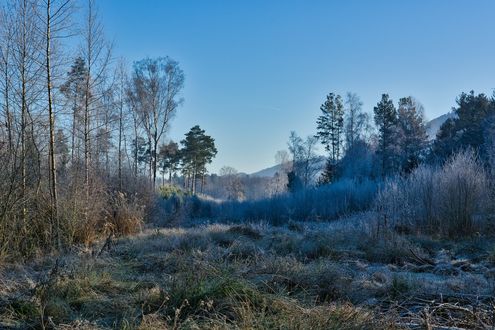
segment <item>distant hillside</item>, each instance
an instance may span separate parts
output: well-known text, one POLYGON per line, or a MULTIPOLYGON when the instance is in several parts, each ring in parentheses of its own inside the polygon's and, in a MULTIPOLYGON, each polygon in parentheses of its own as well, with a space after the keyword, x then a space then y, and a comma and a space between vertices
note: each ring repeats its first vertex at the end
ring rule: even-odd
POLYGON ((271 167, 263 169, 254 173, 250 174, 251 177, 270 177, 270 178, 274 176, 276 172, 280 170, 281 166, 282 165, 276 165, 271 167))
MULTIPOLYGON (((270 178, 274 176, 281 168, 281 165, 277 165, 267 168, 261 170, 250 174, 251 177, 266 177, 270 178)), ((326 158, 322 156, 320 156, 318 161, 315 165, 315 168, 319 169, 320 172, 323 169, 325 164, 326 158)))
POLYGON ((429 139, 432 140, 436 138, 436 134, 437 134, 441 126, 447 119, 455 117, 455 115, 452 111, 448 113, 440 116, 431 120, 426 124, 426 128, 429 139))

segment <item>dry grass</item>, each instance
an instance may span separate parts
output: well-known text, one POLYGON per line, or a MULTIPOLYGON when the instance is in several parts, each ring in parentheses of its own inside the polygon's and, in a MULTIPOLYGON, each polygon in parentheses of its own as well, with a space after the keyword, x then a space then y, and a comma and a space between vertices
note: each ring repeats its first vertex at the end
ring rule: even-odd
MULTIPOLYGON (((392 242, 379 244, 371 226, 365 226, 359 218, 328 225, 306 223, 295 231, 288 228, 263 225, 211 225, 189 228, 151 229, 133 236, 116 240, 108 250, 97 256, 102 244, 60 257, 57 262, 49 257, 23 265, 3 264, 0 274, 0 327, 27 328, 43 326, 60 329, 345 329, 392 329, 423 320, 422 309, 429 307, 428 322, 442 325, 441 315, 450 305, 439 306, 430 303, 442 296, 452 305, 457 296, 490 296, 494 293, 493 281, 495 270, 490 258, 491 244, 471 253, 482 259, 470 262, 470 272, 453 251, 459 244, 418 240, 397 235, 392 242), (423 265, 417 257, 433 261, 434 265, 423 265), (440 252, 450 246, 451 254, 440 252), (412 297, 416 297, 415 304, 409 304, 412 297), (428 297, 428 303, 421 302, 424 297, 428 297)), ((488 319, 487 309, 483 309, 489 302, 480 298, 477 314, 458 312, 450 324, 480 324, 488 319)), ((457 306, 465 307, 468 303, 464 298, 457 301, 457 306)), ((468 248, 460 249, 465 254, 468 248)))

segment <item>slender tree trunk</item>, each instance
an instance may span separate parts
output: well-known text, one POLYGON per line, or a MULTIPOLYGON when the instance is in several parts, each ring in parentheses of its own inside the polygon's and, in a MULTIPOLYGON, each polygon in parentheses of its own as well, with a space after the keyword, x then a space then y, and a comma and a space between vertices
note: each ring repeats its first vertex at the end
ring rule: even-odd
POLYGON ((192 188, 192 194, 195 195, 196 193, 196 177, 197 173, 196 168, 193 172, 192 188))
POLYGON ((86 198, 89 199, 89 183, 90 161, 90 150, 91 146, 90 133, 90 114, 91 80, 93 60, 93 27, 93 5, 92 1, 88 1, 89 6, 88 11, 87 34, 86 38, 87 66, 87 71, 85 79, 84 116, 84 171, 85 181, 84 179, 86 198))
POLYGON ((27 3, 25 0, 23 3, 22 23, 21 58, 21 106, 21 184, 22 206, 22 217, 25 226, 27 220, 26 195, 27 174, 26 167, 26 143, 27 109, 27 99, 26 92, 27 94, 26 81, 26 66, 27 52, 26 48, 27 38, 26 23, 27 7, 27 3))
POLYGON ((75 164, 75 147, 76 149, 75 143, 76 133, 77 113, 77 93, 74 97, 74 103, 72 123, 72 127, 71 146, 71 164, 73 168, 75 164))
MULTIPOLYGON (((4 90, 4 103, 5 101, 4 107, 6 118, 6 125, 8 137, 8 154, 12 157, 13 151, 13 147, 12 122, 12 117, 10 113, 10 97, 9 93, 10 83, 9 72, 8 68, 9 68, 10 45, 10 41, 7 41, 6 49, 4 56, 4 85, 5 83, 4 90)), ((10 162, 10 157, 9 160, 10 162)))
POLYGON ((135 117, 134 118, 134 169, 133 167, 134 173, 134 178, 137 178, 138 170, 138 132, 137 121, 135 117))
POLYGON ((156 182, 157 166, 157 150, 158 142, 156 134, 155 134, 153 138, 154 138, 153 144, 152 155, 152 160, 153 168, 152 166, 153 174, 153 189, 155 189, 156 182))
POLYGON ((153 174, 152 176, 153 170, 153 161, 152 159, 151 140, 152 139, 148 138, 148 143, 149 161, 148 167, 149 177, 149 183, 151 188, 153 184, 153 174))
POLYGON ((52 100, 51 61, 50 63, 51 55, 51 0, 46 0, 46 12, 47 16, 46 27, 46 59, 47 81, 48 110, 49 114, 49 159, 50 183, 52 202, 52 224, 54 223, 56 228, 55 228, 57 240, 57 247, 60 251, 61 245, 60 228, 58 216, 58 209, 57 202, 58 198, 57 193, 56 167, 55 156, 55 121, 52 100))
POLYGON ((122 119, 123 113, 123 107, 122 100, 120 100, 119 115, 119 127, 118 148, 118 175, 119 185, 119 189, 121 192, 123 187, 122 176, 122 145, 123 125, 123 117, 122 119))
POLYGON ((105 141, 104 139, 105 145, 104 144, 105 150, 105 169, 106 173, 109 173, 110 172, 109 161, 109 144, 110 140, 109 127, 109 121, 108 114, 109 110, 107 107, 105 115, 105 141))
POLYGON ((90 155, 90 129, 89 106, 89 72, 88 74, 86 86, 85 97, 84 125, 84 161, 85 183, 86 197, 90 198, 89 197, 89 177, 90 155))

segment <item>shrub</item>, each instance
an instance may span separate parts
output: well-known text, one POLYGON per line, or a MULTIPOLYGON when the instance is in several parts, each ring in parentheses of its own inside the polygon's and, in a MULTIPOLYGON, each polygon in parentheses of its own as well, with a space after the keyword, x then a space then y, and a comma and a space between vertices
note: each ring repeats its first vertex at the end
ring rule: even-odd
POLYGON ((161 198, 168 199, 173 198, 175 197, 183 199, 187 194, 186 192, 176 185, 167 184, 159 187, 158 191, 161 198))
POLYGON ((477 161, 472 152, 464 152, 455 156, 446 162, 443 168, 442 174, 439 178, 438 187, 442 194, 441 198, 438 202, 440 217, 444 230, 451 236, 458 234, 469 234, 479 230, 476 221, 475 216, 484 214, 487 209, 487 202, 491 194, 489 186, 487 173, 481 164, 477 161))
POLYGON ((110 203, 111 210, 108 213, 107 220, 111 230, 114 234, 121 235, 128 235, 140 232, 144 223, 144 206, 139 204, 137 198, 127 198, 124 193, 118 192, 111 198, 110 203))
POLYGON ((293 220, 304 221, 333 220, 351 213, 366 210, 371 206, 379 187, 380 183, 375 181, 365 180, 358 181, 347 179, 319 187, 314 187, 293 193, 280 194, 270 198, 240 202, 236 201, 230 201, 219 203, 198 198, 191 200, 190 205, 192 209, 190 214, 194 217, 210 217, 229 222, 264 221, 274 225, 287 224, 293 220))
POLYGON ((388 223, 393 226, 403 228, 407 227, 416 232, 452 237, 463 235, 469 235, 481 230, 484 224, 482 220, 488 215, 490 198, 492 193, 486 171, 471 151, 464 151, 452 157, 441 167, 422 165, 407 177, 397 177, 388 181, 379 193, 375 202, 375 208, 388 223))

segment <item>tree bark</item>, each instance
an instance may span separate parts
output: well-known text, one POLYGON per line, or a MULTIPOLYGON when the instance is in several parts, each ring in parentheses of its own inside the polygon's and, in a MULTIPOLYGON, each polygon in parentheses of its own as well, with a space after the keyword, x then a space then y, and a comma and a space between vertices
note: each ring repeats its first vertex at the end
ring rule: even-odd
POLYGON ((57 190, 56 168, 55 155, 55 121, 53 109, 52 94, 51 67, 51 23, 51 0, 46 0, 46 59, 47 81, 48 110, 49 114, 49 160, 50 182, 50 186, 52 201, 52 224, 55 223, 55 228, 57 240, 57 248, 61 250, 60 224, 59 223, 57 199, 58 201, 57 190))

